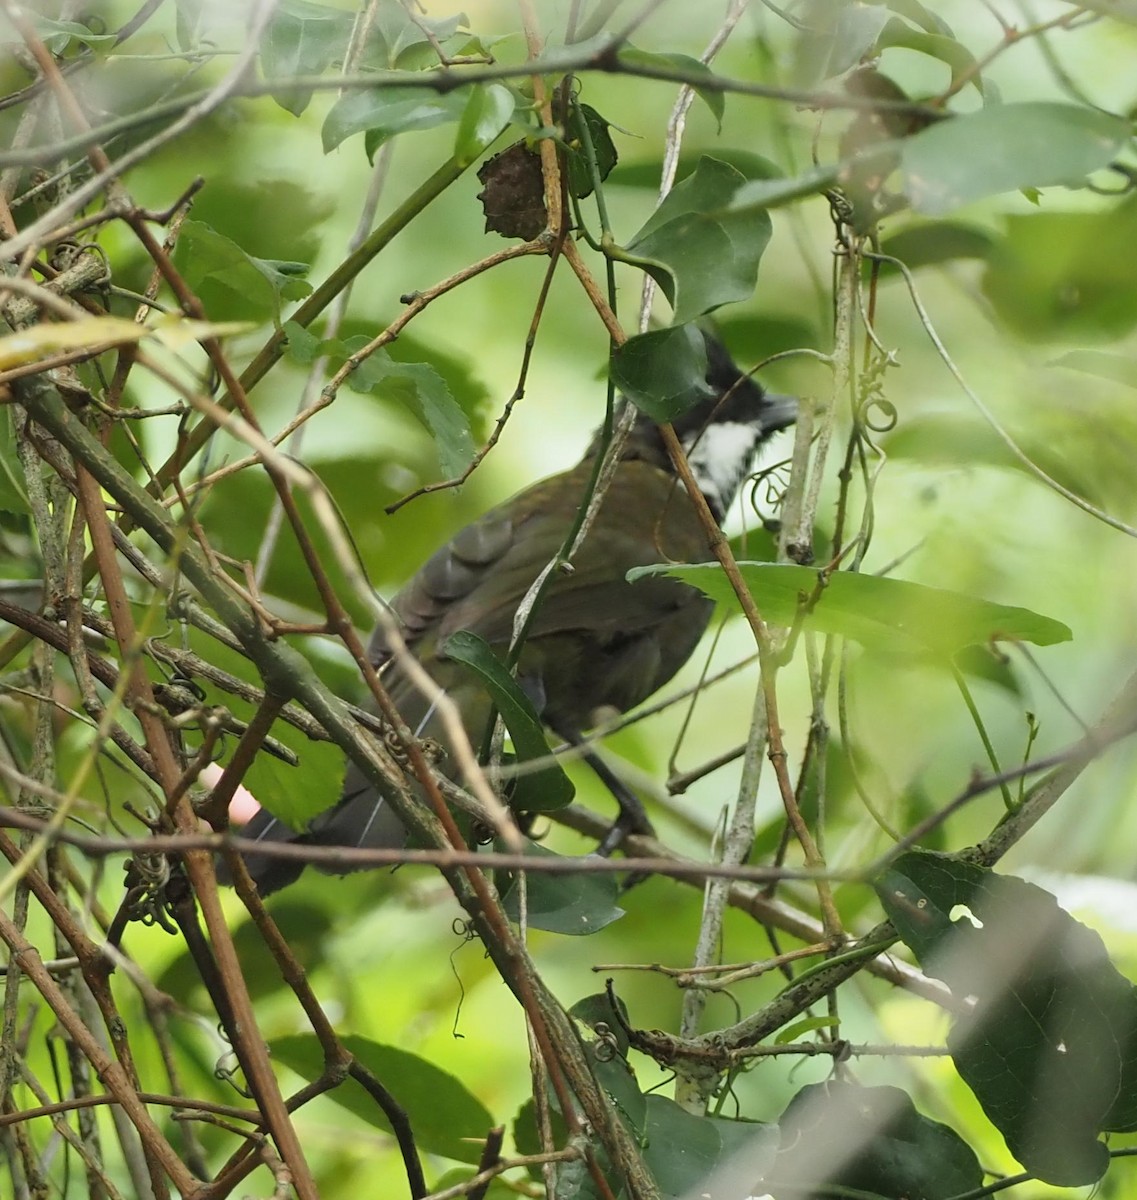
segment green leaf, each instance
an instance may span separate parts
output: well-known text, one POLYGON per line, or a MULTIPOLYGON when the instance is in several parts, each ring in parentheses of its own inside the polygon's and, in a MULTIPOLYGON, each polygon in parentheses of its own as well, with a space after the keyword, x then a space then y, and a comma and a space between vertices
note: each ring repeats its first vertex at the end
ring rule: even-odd
POLYGON ((16 452, 16 443, 14 427, 15 412, 11 405, 4 405, 0 411, 0 512, 25 515, 31 512, 23 481, 24 473, 16 452))
POLYGON ((627 1040, 621 1028, 629 1023, 626 1010, 618 999, 622 1020, 613 1012, 611 1000, 606 994, 595 994, 583 998, 568 1010, 577 1030, 596 1078, 624 1122, 639 1140, 643 1138, 647 1121, 647 1099, 640 1089, 633 1071, 626 1060, 627 1040))
MULTIPOLYGON (((818 194, 838 182, 844 164, 831 164, 813 167, 792 178, 759 178, 742 185, 735 193, 730 202, 731 212, 738 213, 759 210, 764 211, 782 206, 804 197, 818 194)), ((858 161, 887 157, 891 153, 890 144, 876 147, 868 154, 856 157, 858 161)))
POLYGON ((431 42, 444 46, 467 21, 461 13, 439 20, 430 20, 420 11, 413 21, 406 5, 398 0, 380 0, 375 25, 375 35, 367 61, 388 69, 403 68, 417 69, 437 65, 438 56, 431 42))
POLYGON ((878 4, 845 3, 828 19, 812 22, 813 28, 801 38, 798 48, 800 63, 797 81, 808 87, 844 74, 859 63, 875 46, 882 29, 891 18, 887 8, 878 4))
POLYGON ((287 321, 281 326, 287 340, 287 355, 293 361, 306 366, 311 364, 320 353, 321 340, 306 328, 293 321, 287 321))
POLYGON ((707 360, 705 339, 696 327, 689 325, 680 325, 632 337, 613 352, 610 363, 611 377, 617 388, 634 404, 658 422, 670 421, 709 394, 706 378, 707 360))
POLYGON ((928 32, 953 38, 952 29, 942 18, 919 2, 919 0, 885 0, 886 7, 928 32))
POLYGON ((1051 894, 1021 879, 997 874, 977 865, 927 852, 909 852, 895 861, 875 885, 887 914, 926 971, 944 981, 968 1005, 955 1021, 947 1042, 959 1072, 1022 1165, 1046 1182, 1063 1187, 1096 1183, 1109 1163, 1108 1149, 1097 1139, 1101 1131, 1137 1129, 1137 989, 1114 968, 1100 936, 1065 913, 1051 894))
POLYGON ((692 1195, 717 1164, 722 1153, 722 1139, 716 1122, 709 1118, 691 1114, 667 1097, 653 1093, 646 1096, 646 1124, 643 1152, 644 1161, 654 1177, 663 1196, 680 1198, 692 1195))
POLYGON ((1137 260, 1118 249, 1137 240, 1137 198, 1131 196, 1103 212, 1042 212, 1009 216, 1005 219, 1006 234, 989 259, 981 286, 1001 319, 1019 336, 1042 342, 1058 338, 1076 340, 1123 336, 1137 326, 1137 260))
POLYGON ((1026 102, 991 106, 974 113, 938 122, 901 143, 901 168, 904 189, 914 208, 930 215, 942 215, 959 206, 989 195, 1021 188, 1059 185, 1080 186, 1089 174, 1110 164, 1129 137, 1128 123, 1120 118, 1094 109, 1056 102, 1026 102))
MULTIPOLYGON (((356 391, 369 391, 407 406, 427 428, 433 437, 441 471, 447 477, 460 475, 476 453, 468 416, 454 398, 446 382, 430 363, 398 362, 383 350, 367 357, 348 379, 356 391)), ((343 344, 349 354, 368 343, 367 337, 352 337, 343 344)))
POLYGON ((906 21, 893 18, 888 21, 881 32, 878 43, 879 48, 902 47, 944 62, 950 68, 953 85, 965 78, 984 96, 988 90, 973 54, 966 47, 952 36, 941 33, 913 29, 906 21))
POLYGON ((805 1086, 793 1098, 779 1120, 781 1149, 763 1184, 781 1200, 800 1200, 819 1195, 845 1195, 889 1197, 918 1197, 922 1200, 945 1200, 981 1187, 985 1175, 974 1152, 953 1129, 919 1114, 906 1092, 894 1087, 865 1087, 838 1078, 805 1086))
MULTIPOLYGON (((526 882, 526 922, 529 927, 571 936, 587 936, 609 925, 624 915, 624 910, 618 906, 619 885, 613 873, 588 872, 588 861, 596 856, 583 856, 579 874, 559 874, 539 872, 528 874, 526 882)), ((515 923, 520 920, 520 890, 516 885, 516 872, 504 873, 509 885, 500 887, 504 911, 515 923)), ((537 858, 568 859, 534 842, 529 842, 525 852, 537 858)), ((505 851, 507 846, 498 844, 497 849, 505 851)))
POLYGON ((303 830, 313 816, 335 804, 338 799, 345 771, 344 753, 332 743, 312 741, 299 731, 283 722, 277 722, 272 729, 273 736, 296 754, 299 765, 293 766, 267 753, 257 753, 244 778, 244 784, 260 804, 295 830, 303 830))
POLYGON ((96 33, 87 25, 77 21, 59 21, 37 13, 33 10, 28 14, 32 19, 32 24, 48 49, 57 56, 63 56, 72 39, 81 44, 95 46, 104 42, 113 42, 117 36, 114 32, 96 33))
POLYGON ((726 303, 748 299, 754 291, 760 260, 773 228, 767 213, 759 208, 734 211, 732 201, 747 181, 734 167, 704 155, 692 175, 675 186, 627 247, 630 257, 656 278, 673 308, 675 325, 690 321, 726 303))
POLYGON ((370 158, 383 142, 401 132, 432 127, 461 119, 467 100, 459 90, 441 96, 421 87, 382 86, 348 93, 337 100, 325 118, 321 136, 325 153, 329 152, 349 137, 364 131, 368 134, 366 148, 370 158))
POLYGON ((580 122, 586 125, 596 163, 597 174, 602 182, 606 180, 617 162, 617 152, 609 131, 611 127, 608 121, 589 105, 579 103, 574 110, 574 118, 576 133, 569 141, 566 148, 569 187, 573 195, 580 199, 586 198, 594 189, 594 181, 579 127, 580 122))
MULTIPOLYGON (((289 78, 302 75, 320 75, 334 63, 341 61, 355 21, 352 13, 303 0, 281 0, 264 31, 260 46, 261 67, 265 78, 271 82, 279 81, 285 86, 289 78)), ((273 94, 276 102, 298 117, 307 107, 313 95, 310 89, 287 89, 283 87, 273 94)))
MULTIPOLYGON (((480 1161, 481 1143, 495 1122, 489 1111, 457 1078, 424 1059, 405 1050, 355 1035, 341 1038, 345 1047, 383 1083, 406 1113, 420 1150, 474 1165, 480 1161)), ((310 1082, 319 1078, 324 1070, 324 1054, 316 1038, 308 1033, 277 1038, 269 1044, 273 1057, 310 1082)), ((356 1080, 350 1078, 325 1095, 375 1127, 391 1132, 391 1125, 375 1101, 356 1080)))
POLYGON ((528 697, 485 641, 469 630, 458 630, 439 648, 439 655, 462 663, 475 672, 496 706, 507 728, 520 764, 542 763, 541 767, 530 767, 516 775, 510 799, 511 806, 519 811, 532 812, 548 811, 566 806, 574 797, 574 788, 563 769, 553 757, 540 720, 528 697))
POLYGON ((300 276, 308 269, 307 264, 257 258, 205 223, 190 219, 182 224, 175 253, 175 262, 195 290, 202 290, 202 284, 211 284, 240 299, 245 313, 252 319, 277 319, 282 300, 296 299, 308 294, 312 289, 300 276))
POLYGON ((782 1045, 789 1044, 805 1034, 820 1029, 837 1029, 840 1024, 839 1018, 827 1016, 805 1018, 781 1029, 775 1039, 775 1045, 782 1045))
POLYGON ((718 1117, 709 1117, 720 1137, 722 1148, 718 1165, 732 1163, 732 1175, 739 1179, 744 1165, 750 1179, 760 1179, 767 1173, 778 1151, 779 1133, 776 1125, 749 1120, 718 1117))
POLYGON ((696 58, 680 53, 658 53, 645 51, 626 44, 618 50, 618 63, 635 68, 681 70, 694 91, 704 102, 715 118, 720 130, 725 108, 725 96, 723 91, 700 84, 699 79, 712 79, 715 75, 708 66, 696 58))
MULTIPOLYGON (((830 574, 823 587, 821 570, 797 565, 741 562, 739 569, 765 620, 785 627, 795 623, 802 600, 818 597, 803 620, 806 628, 846 637, 868 647, 885 651, 950 656, 965 648, 998 640, 1017 640, 1045 646, 1073 638, 1065 624, 1024 608, 998 604, 960 593, 891 578, 841 571, 830 574)), ((663 565, 634 569, 628 573, 629 582, 649 574, 666 574, 694 585, 717 602, 738 609, 738 601, 719 564, 663 565)))
MULTIPOLYGON (((991 256, 997 243, 995 236, 988 230, 976 225, 958 221, 943 220, 912 225, 885 239, 882 245, 882 252, 898 259, 911 269, 967 259, 986 260, 991 256)), ((881 274, 895 272, 896 268, 888 263, 881 263, 881 274)))
POLYGON ((455 140, 454 157, 463 167, 473 162, 492 144, 508 125, 513 114, 515 105, 514 97, 507 87, 499 84, 473 86, 460 118, 455 140))

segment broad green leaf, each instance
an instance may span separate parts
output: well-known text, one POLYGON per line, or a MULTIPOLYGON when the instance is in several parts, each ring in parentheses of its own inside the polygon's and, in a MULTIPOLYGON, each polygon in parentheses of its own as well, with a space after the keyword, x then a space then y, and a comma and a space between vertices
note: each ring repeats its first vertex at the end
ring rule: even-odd
POLYGON ((973 54, 960 42, 950 35, 914 29, 906 21, 893 18, 884 27, 878 42, 880 48, 901 47, 929 56, 945 63, 951 70, 953 85, 961 79, 966 79, 983 95, 987 95, 987 87, 973 54))
POLYGON ((344 752, 330 742, 313 741, 291 726, 277 721, 271 735, 295 753, 299 765, 293 766, 266 752, 257 754, 244 778, 244 785, 262 806, 295 830, 303 830, 314 816, 335 804, 338 799, 345 771, 344 752))
POLYGON ((947 1042, 958 1070, 1023 1167, 1046 1182, 1070 1187, 1092 1184, 1103 1175, 1110 1159, 1099 1132, 1137 1129, 1137 989, 1115 969, 1100 936, 1065 913, 1051 894, 1025 881, 943 855, 911 851, 895 861, 875 885, 888 916, 927 972, 943 980, 967 1006, 954 1022, 947 1042))
POLYGON ((423 87, 382 86, 366 90, 349 92, 338 100, 327 114, 322 129, 322 140, 325 153, 329 152, 350 136, 366 131, 369 157, 387 139, 401 132, 432 127, 448 122, 460 120, 466 105, 466 98, 459 90, 441 96, 423 87))
POLYGON ((709 1117, 720 1137, 722 1148, 719 1165, 731 1162, 733 1176, 740 1179, 743 1164, 751 1179, 760 1179, 768 1172, 778 1151, 779 1133, 777 1126, 752 1120, 709 1117))
MULTIPOLYGON (((596 932, 622 917, 625 911, 616 904, 620 887, 614 874, 588 871, 589 855, 579 859, 581 870, 575 874, 536 872, 526 875, 526 922, 529 927, 572 936, 585 936, 596 932)), ((499 886, 505 913, 515 922, 520 920, 520 890, 516 885, 516 872, 503 873, 510 884, 499 886)), ((538 858, 569 859, 531 841, 526 852, 538 858)), ((497 849, 508 850, 503 844, 497 849)))
MULTIPOLYGON (((406 1113, 420 1150, 465 1163, 480 1162, 481 1142, 496 1123, 487 1109, 457 1078, 414 1053, 351 1034, 341 1039, 345 1047, 380 1080, 406 1113)), ((323 1052, 316 1038, 308 1033, 277 1038, 269 1044, 272 1056, 309 1081, 318 1080, 324 1069, 323 1052)), ((350 1078, 325 1095, 375 1127, 391 1132, 391 1126, 377 1103, 356 1080, 350 1078)))
POLYGON ((949 37, 954 37, 951 27, 938 15, 916 0, 885 0, 885 6, 928 32, 949 37))
POLYGON ((770 237, 771 223, 768 214, 757 208, 735 211, 731 203, 747 181, 734 167, 704 155, 692 175, 677 184, 627 246, 629 256, 657 279, 673 308, 675 325, 690 321, 726 303, 748 299, 754 291, 760 259, 770 237))
POLYGON ((800 82, 815 85, 844 74, 859 63, 875 46, 881 31, 891 18, 889 11, 882 5, 857 3, 842 4, 832 19, 816 22, 811 30, 803 36, 799 50, 801 65, 798 77, 800 82))
POLYGON ((321 340, 306 328, 293 321, 287 321, 281 326, 287 340, 287 354, 290 359, 302 365, 309 365, 319 356, 321 340))
POLYGON ((458 630, 439 648, 439 656, 463 663, 478 675, 480 681, 489 693, 507 728, 520 764, 544 764, 519 772, 514 781, 510 800, 511 806, 519 811, 538 812, 560 808, 570 803, 574 794, 574 787, 550 750, 541 722, 528 697, 485 641, 469 630, 458 630))
MULTIPOLYGON (((1008 640, 1047 645, 1072 639, 1067 625, 1027 609, 997 604, 972 596, 892 578, 841 571, 833 573, 823 583, 821 570, 797 565, 739 562, 744 580, 765 619, 775 625, 792 626, 804 600, 816 599, 804 619, 807 628, 848 638, 869 647, 895 653, 917 653, 950 656, 967 647, 1008 640)), ((629 581, 658 572, 693 584, 717 602, 737 609, 739 603, 719 564, 640 567, 628 573, 629 581)))
POLYGON ((713 73, 708 66, 696 58, 680 53, 661 53, 645 51, 625 44, 618 50, 618 59, 621 65, 644 69, 661 68, 682 71, 685 78, 692 81, 691 85, 696 94, 702 99, 717 121, 720 129, 725 109, 725 96, 722 90, 699 84, 698 79, 713 79, 713 73))
POLYGON ((697 1194, 699 1185, 717 1165, 723 1150, 722 1140, 717 1123, 710 1118, 689 1113, 668 1097, 653 1092, 646 1096, 646 1126, 644 1140, 643 1157, 663 1196, 680 1198, 697 1194))
POLYGON ((473 86, 462 113, 455 139, 454 156, 459 163, 467 165, 477 159, 496 139, 508 125, 514 110, 514 98, 509 89, 499 84, 473 86))
POLYGON ((919 1114, 907 1093, 896 1087, 865 1087, 836 1077, 824 1083, 806 1085, 795 1095, 779 1121, 781 1149, 763 1184, 781 1200, 801 1200, 821 1194, 890 1197, 919 1197, 923 1200, 946 1200, 981 1187, 985 1175, 973 1150, 952 1128, 919 1114))
MULTIPOLYGON (((958 221, 942 220, 911 225, 883 240, 882 252, 898 259, 911 269, 967 259, 989 259, 997 243, 996 237, 988 230, 976 225, 958 221)), ((882 274, 896 270, 890 263, 881 263, 882 274)))
MULTIPOLYGON (((427 363, 396 362, 383 350, 365 359, 350 377, 350 385, 356 391, 370 391, 383 397, 396 400, 409 408, 431 433, 443 475, 449 477, 459 475, 472 459, 475 449, 468 417, 451 393, 445 381, 435 368, 427 363)), ((350 354, 366 343, 368 338, 350 338, 343 345, 350 354)))
POLYGON ((178 48, 185 51, 195 48, 200 40, 202 33, 205 0, 175 0, 175 35, 178 48))
MULTIPOLYGON (((819 194, 839 181, 843 164, 829 164, 810 168, 794 178, 758 178, 742 185, 731 198, 730 209, 732 213, 748 212, 754 210, 764 211, 782 206, 806 196, 819 194)), ((875 147, 871 153, 883 157, 888 152, 886 147, 875 147)))
POLYGON ((73 40, 79 43, 94 46, 104 42, 113 42, 116 36, 114 32, 97 33, 85 24, 75 21, 59 21, 37 13, 33 8, 29 14, 35 29, 42 39, 46 47, 55 55, 63 55, 69 44, 73 40))
POLYGON ((287 79, 303 75, 320 75, 333 64, 342 60, 354 23, 353 15, 346 11, 302 0, 281 0, 264 31, 260 46, 261 69, 267 81, 281 83, 281 89, 274 93, 274 100, 297 117, 307 108, 313 92, 306 89, 287 89, 287 79))
POLYGON ((601 181, 606 180, 617 162, 617 153, 609 131, 610 123, 590 105, 579 104, 574 107, 574 135, 569 139, 566 149, 569 189, 579 199, 586 198, 594 189, 594 181, 582 135, 579 128, 581 122, 585 125, 590 138, 598 176, 601 181))
POLYGON ((1047 101, 994 105, 970 114, 935 123, 902 143, 900 155, 904 190, 914 208, 930 215, 941 215, 981 197, 1022 188, 1060 185, 1081 186, 1089 175, 1109 164, 1129 138, 1128 124, 1121 118, 1087 107, 1047 101))
POLYGON ((182 225, 175 253, 175 262, 190 284, 199 290, 203 284, 221 288, 232 297, 240 298, 243 311, 253 319, 274 319, 278 318, 281 301, 300 298, 312 290, 301 276, 307 269, 306 264, 263 259, 251 255, 234 241, 200 221, 187 220, 182 225))
POLYGON ((639 1087, 634 1072, 626 1060, 627 1040, 621 1026, 630 1023, 622 1001, 616 1000, 622 1011, 618 1017, 607 994, 600 993, 584 997, 567 1011, 575 1024, 595 1076, 626 1125, 640 1140, 644 1136, 647 1120, 647 1099, 639 1087))
POLYGON ((1048 342, 1056 338, 1078 341, 1123 336, 1137 326, 1137 258, 1118 250, 1137 241, 1137 198, 1130 196, 1102 212, 1041 212, 1008 216, 1005 220, 1006 233, 989 258, 981 286, 1001 319, 1011 330, 1025 338, 1048 342))
POLYGON ((464 15, 459 13, 440 20, 429 19, 421 10, 415 13, 417 19, 413 20, 406 5, 399 0, 378 0, 375 34, 367 61, 385 68, 419 69, 438 64, 438 55, 431 42, 444 46, 462 24, 466 23, 464 15))
POLYGON ((698 329, 690 325, 680 325, 631 337, 612 354, 610 365, 611 376, 617 388, 640 409, 659 422, 670 421, 709 394, 706 378, 707 364, 706 343, 698 329))

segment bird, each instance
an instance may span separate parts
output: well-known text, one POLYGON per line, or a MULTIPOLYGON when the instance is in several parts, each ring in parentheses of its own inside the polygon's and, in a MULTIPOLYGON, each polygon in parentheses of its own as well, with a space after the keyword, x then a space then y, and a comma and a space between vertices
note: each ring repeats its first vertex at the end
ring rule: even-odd
MULTIPOLYGON (((693 653, 709 623, 714 604, 695 587, 660 574, 627 581, 629 570, 662 562, 699 563, 712 558, 707 532, 669 457, 658 423, 639 411, 592 526, 572 560, 572 571, 552 579, 533 618, 516 665, 516 677, 545 725, 567 743, 580 745, 599 714, 626 713, 670 681, 693 653)), ((445 657, 441 649, 455 631, 471 630, 503 658, 512 638, 515 613, 534 581, 561 548, 585 495, 604 441, 598 431, 577 466, 533 484, 464 527, 432 555, 389 603, 407 648, 456 704, 473 747, 478 748, 493 711, 490 698, 467 669, 445 657)), ((719 339, 704 331, 707 354, 706 389, 694 404, 672 421, 694 477, 715 519, 721 524, 764 442, 796 420, 797 399, 768 392, 735 364, 719 339)), ((244 839, 378 849, 404 847, 408 835, 396 812, 353 762, 349 763, 340 800, 297 831, 262 808, 242 830, 244 839)), ((401 668, 380 625, 367 650, 405 724, 418 737, 447 742, 432 705, 401 668)), ((638 799, 600 759, 586 750, 584 755, 620 803, 621 816, 603 847, 610 852, 625 831, 651 832, 638 799)), ((263 896, 296 880, 304 863, 250 852, 244 859, 263 896)))

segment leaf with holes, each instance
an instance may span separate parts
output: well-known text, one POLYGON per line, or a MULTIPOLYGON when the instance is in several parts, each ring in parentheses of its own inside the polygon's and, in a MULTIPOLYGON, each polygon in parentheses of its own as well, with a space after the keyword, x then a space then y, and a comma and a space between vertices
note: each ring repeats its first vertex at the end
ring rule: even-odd
POLYGON ((949 1033, 948 1045, 959 1072, 1022 1165, 1045 1182, 1070 1187, 1096 1183, 1109 1163, 1108 1149, 1097 1137, 1103 1131, 1137 1129, 1137 989, 1116 970, 1099 935, 1064 912, 1051 894, 1030 883, 943 855, 911 851, 895 861, 875 885, 886 913, 927 972, 943 980, 966 1006, 949 1033))

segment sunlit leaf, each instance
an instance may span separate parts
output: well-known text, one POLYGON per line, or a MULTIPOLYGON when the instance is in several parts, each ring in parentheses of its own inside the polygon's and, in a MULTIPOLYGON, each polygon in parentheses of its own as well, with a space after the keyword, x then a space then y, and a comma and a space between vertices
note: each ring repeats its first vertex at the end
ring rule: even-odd
POLYGON ((232 297, 239 298, 241 311, 256 319, 277 318, 282 301, 300 298, 310 292, 310 287, 303 278, 308 266, 303 263, 262 259, 250 254, 234 241, 203 222, 187 219, 181 227, 174 260, 192 286, 199 289, 205 284, 221 288, 232 297))
POLYGON ((454 156, 457 161, 464 164, 472 163, 491 145, 507 126, 514 111, 514 96, 507 88, 499 84, 477 85, 472 88, 460 119, 455 141, 454 156))
POLYGON ((970 114, 935 123, 902 143, 901 162, 904 189, 914 208, 930 215, 940 215, 985 196, 1032 186, 1081 185, 1091 173, 1108 165, 1130 137, 1127 121, 1096 109, 1054 102, 1025 102, 991 106, 970 114))
POLYGON ((260 47, 261 67, 266 80, 281 82, 282 88, 273 95, 279 105, 298 116, 307 108, 312 96, 311 89, 286 89, 287 80, 295 76, 320 75, 332 64, 342 60, 355 21, 351 13, 305 0, 280 0, 262 36, 260 47))
MULTIPOLYGON (((1067 625, 1027 609, 997 604, 976 597, 887 577, 839 571, 823 579, 820 570, 791 564, 739 563, 744 580, 766 621, 789 627, 804 608, 806 627, 825 633, 840 635, 875 649, 903 653, 930 653, 949 656, 967 647, 993 641, 1016 640, 1047 646, 1073 637, 1067 625)), ((642 567, 629 572, 629 580, 661 572, 690 583, 719 603, 738 609, 737 598, 719 564, 642 567)))
POLYGON ((747 181, 734 167, 704 155, 693 174, 677 184, 627 246, 630 256, 656 278, 672 305, 676 325, 690 321, 726 303, 748 299, 754 291, 760 261, 772 229, 769 215, 759 208, 736 210, 731 205, 747 181))
POLYGON ((383 86, 349 92, 336 101, 325 119, 322 129, 322 141, 325 152, 329 152, 349 137, 361 132, 368 133, 367 148, 369 156, 387 139, 401 132, 429 128, 449 122, 460 120, 466 105, 466 97, 458 91, 440 95, 421 87, 383 86))

